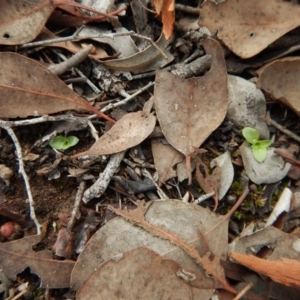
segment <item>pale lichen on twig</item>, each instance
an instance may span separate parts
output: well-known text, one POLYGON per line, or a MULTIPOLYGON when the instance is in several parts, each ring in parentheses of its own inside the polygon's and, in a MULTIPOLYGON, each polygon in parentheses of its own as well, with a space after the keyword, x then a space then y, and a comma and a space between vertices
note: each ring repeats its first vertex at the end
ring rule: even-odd
POLYGON ((35 212, 34 207, 35 206, 29 182, 28 177, 25 171, 23 158, 22 155, 22 150, 19 142, 18 139, 13 130, 5 121, 0 120, 0 127, 1 127, 7 131, 7 132, 10 136, 15 146, 18 160, 19 164, 19 172, 22 176, 25 184, 27 194, 30 207, 30 215, 36 226, 37 232, 37 234, 40 234, 42 225, 37 220, 35 212))

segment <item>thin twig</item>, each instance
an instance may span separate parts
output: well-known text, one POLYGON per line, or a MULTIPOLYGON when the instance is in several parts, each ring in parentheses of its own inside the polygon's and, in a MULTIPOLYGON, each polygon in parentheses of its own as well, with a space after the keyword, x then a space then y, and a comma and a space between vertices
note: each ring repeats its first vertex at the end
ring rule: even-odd
POLYGON ((112 155, 105 169, 99 176, 99 177, 95 183, 89 188, 84 192, 83 201, 85 203, 89 202, 92 198, 100 197, 105 191, 109 184, 112 177, 118 168, 119 168, 120 164, 124 157, 126 151, 122 151, 124 152, 117 153, 112 155))
POLYGON ((205 235, 208 235, 214 230, 218 227, 224 222, 230 219, 230 218, 236 210, 241 204, 248 194, 249 193, 249 189, 247 185, 244 189, 242 194, 234 205, 229 212, 225 215, 223 217, 220 222, 219 222, 216 224, 205 233, 205 235))
POLYGON ((28 198, 30 207, 30 215, 36 226, 38 236, 41 232, 41 228, 42 226, 38 221, 35 214, 34 206, 35 206, 29 182, 27 175, 25 171, 23 159, 22 154, 22 150, 17 137, 14 132, 12 128, 8 125, 7 125, 5 121, 0 120, 0 127, 1 127, 7 131, 14 143, 16 149, 19 165, 19 173, 22 175, 25 185, 28 198))
POLYGON ((57 64, 50 65, 48 68, 52 73, 58 76, 62 75, 70 69, 76 66, 77 66, 87 58, 93 47, 94 46, 90 44, 85 48, 82 49, 68 59, 61 63, 57 64))
POLYGON ((118 107, 125 104, 129 101, 136 97, 138 95, 146 90, 150 87, 154 85, 154 82, 149 82, 148 84, 140 89, 136 92, 130 96, 116 103, 107 105, 107 106, 100 110, 101 112, 105 112, 116 107, 118 107))
POLYGON ((267 112, 266 118, 266 122, 268 125, 272 125, 279 130, 293 139, 299 142, 300 142, 300 137, 284 127, 272 119, 270 115, 270 112, 267 112))
POLYGON ((83 180, 82 180, 79 185, 75 199, 74 206, 72 211, 71 216, 66 229, 69 232, 71 232, 75 223, 76 216, 77 216, 79 211, 80 205, 84 191, 86 184, 87 183, 83 180))
POLYGON ((236 295, 233 299, 233 300, 237 300, 241 299, 241 297, 245 295, 249 289, 253 286, 253 283, 251 282, 247 284, 239 293, 239 294, 236 295))

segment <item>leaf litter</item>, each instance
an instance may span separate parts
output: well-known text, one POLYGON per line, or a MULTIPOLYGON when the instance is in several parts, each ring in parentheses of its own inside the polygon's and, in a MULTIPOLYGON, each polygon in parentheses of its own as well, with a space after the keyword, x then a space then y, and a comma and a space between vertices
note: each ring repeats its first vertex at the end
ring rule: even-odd
POLYGON ((204 2, 201 8, 183 5, 177 1, 156 1, 147 5, 156 10, 156 14, 145 9, 146 4, 139 1, 129 7, 122 5, 117 8, 110 2, 101 3, 100 13, 94 4, 55 0, 51 2, 36 1, 22 5, 5 1, 0 24, 0 42, 3 47, 1 55, 0 95, 0 162, 4 169, 9 170, 9 179, 3 175, 0 180, 0 207, 1 243, 1 267, 11 279, 28 267, 41 278, 40 286, 53 288, 72 287, 78 299, 93 298, 96 293, 105 299, 152 298, 162 297, 176 299, 209 299, 224 290, 241 298, 261 297, 259 287, 264 286, 263 298, 296 299, 294 287, 299 287, 297 274, 299 246, 297 235, 298 197, 297 187, 298 147, 290 147, 292 138, 298 142, 297 61, 297 39, 291 30, 297 27, 299 5, 288 1, 244 2, 233 0, 204 2), (76 133, 78 144, 60 154, 49 147, 49 142, 58 132, 46 133, 49 121, 83 125, 76 133), (252 127, 265 139, 273 138, 273 143, 262 163, 256 161, 240 131, 245 127, 252 127), (52 226, 43 225, 43 233, 49 237, 48 244, 54 255, 74 260, 55 260, 49 251, 34 252, 31 248, 42 237, 31 235, 41 227, 38 219, 50 222, 52 226), (141 110, 147 100, 146 90, 154 86, 152 81, 145 85, 148 76, 155 80, 154 109, 150 100, 145 111, 141 110), (106 113, 113 115, 118 106, 123 115, 111 129, 96 117, 115 123, 106 113), (251 238, 251 246, 234 248, 228 256, 228 231, 232 246, 251 238), (240 275, 229 258, 255 271, 240 275), (77 53, 89 44, 84 61, 76 61, 69 52, 77 53), (59 73, 60 79, 49 71, 59 66, 62 59, 69 65, 59 73), (266 241, 275 229, 284 235, 266 241), (23 182, 15 175, 20 171, 27 187, 20 191, 23 182), (287 204, 285 194, 285 184, 293 201, 287 204), (71 170, 75 177, 65 178, 64 170, 71 170), (241 230, 250 222, 246 238, 241 230), (47 40, 36 36, 47 31, 47 40), (193 18, 183 21, 186 14, 195 14, 193 18), (59 216, 64 213, 69 219, 63 222, 59 216), (12 232, 5 231, 5 224, 15 224, 9 228, 12 232), (293 52, 295 57, 278 58, 293 52), (76 27, 88 22, 92 24, 82 28, 76 27), (33 196, 26 178, 30 178, 33 196), (181 168, 184 156, 187 167, 181 168), (227 282, 228 278, 234 279, 237 284, 227 282), (274 201, 282 206, 273 208, 274 201), (12 231, 22 228, 17 235, 12 231), (230 69, 236 76, 228 75, 230 69), (196 165, 195 173, 190 165, 196 165), (130 189, 124 182, 136 188, 130 189), (47 70, 45 64, 53 65, 47 70), (26 160, 31 155, 36 159, 26 160))

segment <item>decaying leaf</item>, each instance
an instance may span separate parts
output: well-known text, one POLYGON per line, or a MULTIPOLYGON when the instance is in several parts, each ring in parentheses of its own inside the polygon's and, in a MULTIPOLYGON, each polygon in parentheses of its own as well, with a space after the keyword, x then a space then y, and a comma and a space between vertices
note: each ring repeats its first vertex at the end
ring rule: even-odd
POLYGON ((19 273, 23 271, 25 268, 30 267, 32 273, 34 273, 41 277, 41 287, 46 288, 66 288, 70 286, 70 275, 75 263, 69 260, 60 261, 58 260, 53 260, 51 251, 45 250, 38 252, 32 251, 32 246, 40 242, 42 236, 36 235, 23 238, 15 241, 4 243, 0 243, 0 269, 2 269, 8 277, 13 278, 19 273))
POLYGON ((229 256, 232 259, 242 265, 261 274, 265 275, 269 277, 276 282, 278 282, 288 286, 291 286, 300 288, 300 262, 297 260, 292 260, 284 258, 276 260, 270 260, 262 259, 252 255, 248 255, 242 254, 235 252, 231 252, 229 256))
POLYGON ((78 259, 72 275, 71 283, 73 288, 78 291, 82 289, 86 283, 93 274, 95 269, 118 254, 126 252, 138 247, 143 246, 147 247, 166 258, 176 261, 184 270, 188 270, 193 276, 191 284, 195 287, 208 289, 223 285, 222 280, 222 270, 219 265, 219 258, 225 258, 226 254, 227 240, 227 221, 221 223, 222 217, 196 205, 175 200, 149 202, 145 208, 141 203, 138 209, 132 213, 125 211, 113 210, 124 217, 114 218, 98 230, 88 243, 78 259), (204 242, 198 231, 198 226, 208 242, 211 251, 216 255, 214 259, 208 257, 207 250, 204 242), (211 277, 207 277, 204 268, 213 268, 207 273, 213 272, 213 276, 219 276, 220 281, 211 277), (130 219, 136 224, 140 224, 140 226, 135 226, 124 218, 130 219), (203 267, 199 265, 201 259, 204 265, 203 267), (195 257, 199 260, 197 264, 195 257), (205 265, 209 262, 209 266, 205 265))
POLYGON ((186 300, 193 299, 192 294, 191 286, 183 280, 177 275, 181 273, 180 266, 173 260, 165 259, 155 252, 145 247, 141 247, 124 253, 116 257, 111 259, 102 265, 91 277, 82 290, 75 298, 79 300, 87 300, 94 299, 96 294, 98 299, 122 300, 133 299, 141 299, 146 300, 159 299, 186 300))
POLYGON ((162 19, 163 27, 163 32, 167 40, 168 39, 172 36, 173 31, 173 27, 175 20, 175 1, 173 0, 154 0, 153 4, 158 15, 161 15, 162 19))
POLYGON ((209 193, 213 192, 215 193, 213 197, 215 202, 214 211, 215 211, 218 205, 219 196, 218 195, 218 190, 220 183, 221 175, 221 171, 219 166, 216 166, 214 176, 210 176, 208 168, 205 164, 201 159, 197 157, 196 160, 196 179, 201 188, 203 189, 205 193, 209 193))
POLYGON ((270 44, 289 31, 299 26, 300 22, 299 18, 300 8, 298 4, 285 1, 271 0, 262 1, 258 0, 247 1, 233 0, 226 0, 224 3, 216 4, 211 1, 205 1, 202 7, 199 20, 199 25, 208 27, 212 34, 217 33, 218 38, 222 40, 227 47, 231 49, 234 53, 243 58, 249 58, 259 53, 270 44))
POLYGON ((37 116, 50 114, 67 110, 76 110, 83 109, 88 110, 114 123, 116 122, 100 112, 71 90, 59 79, 42 65, 35 61, 14 53, 8 52, 2 52, 0 55, 0 62, 1 66, 0 73, 0 117, 10 118, 25 117, 32 115, 37 116))
POLYGON ((171 145, 186 156, 191 155, 221 123, 225 117, 227 110, 228 103, 227 80, 224 57, 222 49, 218 42, 211 39, 207 39, 203 43, 206 52, 212 56, 212 63, 210 71, 202 77, 187 79, 183 79, 166 71, 158 72, 156 76, 156 85, 154 97, 156 112, 163 132, 166 138, 171 145))
POLYGON ((184 160, 184 156, 178 151, 171 146, 172 145, 164 144, 161 140, 157 139, 152 139, 151 141, 151 145, 152 151, 155 167, 158 173, 159 177, 159 182, 162 183, 166 182, 167 180, 171 178, 176 177, 176 173, 173 167, 177 164, 184 160))
POLYGON ((139 73, 143 73, 149 71, 158 69, 162 67, 171 62, 175 58, 171 54, 167 48, 171 41, 166 39, 162 33, 159 39, 156 43, 157 47, 168 57, 166 59, 161 52, 152 45, 151 45, 144 50, 129 57, 120 59, 108 60, 102 62, 105 66, 113 70, 122 71, 126 71, 134 73, 134 74, 139 73))
POLYGON ((212 175, 217 180, 219 180, 218 192, 218 196, 221 200, 225 195, 230 187, 233 181, 234 175, 234 171, 233 166, 231 160, 231 155, 229 151, 227 151, 211 161, 210 166, 212 167, 216 167, 213 172, 212 175), (220 175, 219 173, 218 168, 219 166, 220 171, 220 175), (217 178, 220 177, 220 179, 217 178))
MULTIPOLYGON (((129 35, 110 37, 105 37, 106 34, 113 34, 112 31, 98 26, 86 26, 79 32, 78 36, 82 38, 86 37, 86 39, 91 39, 100 43, 108 44, 114 49, 116 53, 120 53, 119 58, 125 58, 133 55, 139 52, 137 47, 129 35)), ((114 28, 114 32, 119 33, 124 33, 129 32, 123 27, 118 28, 114 28)))
POLYGON ((19 1, 1 0, 0 21, 0 44, 5 45, 20 45, 31 41, 39 34, 47 20, 50 15, 54 9, 52 5, 50 0, 39 0, 23 1, 19 1))
POLYGON ((86 155, 106 155, 120 152, 126 150, 139 144, 149 136, 155 127, 156 119, 151 113, 147 113, 142 111, 140 111, 133 113, 129 113, 125 115, 107 132, 98 139, 92 146, 89 150, 80 153, 73 156, 73 158, 86 155))
POLYGON ((273 62, 263 67, 258 71, 259 77, 257 84, 258 87, 269 93, 276 99, 280 101, 292 109, 296 113, 300 116, 300 100, 299 95, 300 77, 299 73, 300 63, 300 57, 287 57, 273 62))

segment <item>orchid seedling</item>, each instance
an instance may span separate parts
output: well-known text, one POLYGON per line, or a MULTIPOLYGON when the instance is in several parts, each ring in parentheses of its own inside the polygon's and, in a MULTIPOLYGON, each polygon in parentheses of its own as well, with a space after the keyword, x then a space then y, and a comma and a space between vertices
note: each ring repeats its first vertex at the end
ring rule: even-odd
POLYGON ((250 127, 245 127, 242 131, 242 133, 244 137, 252 146, 251 145, 253 155, 255 159, 259 162, 263 162, 265 159, 267 155, 267 148, 272 144, 272 140, 259 140, 259 134, 257 130, 250 127))
POLYGON ((53 139, 50 142, 50 146, 55 149, 58 150, 66 150, 76 145, 79 141, 79 139, 75 136, 71 136, 65 137, 61 135, 60 135, 58 136, 57 136, 53 139))

